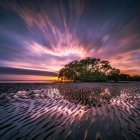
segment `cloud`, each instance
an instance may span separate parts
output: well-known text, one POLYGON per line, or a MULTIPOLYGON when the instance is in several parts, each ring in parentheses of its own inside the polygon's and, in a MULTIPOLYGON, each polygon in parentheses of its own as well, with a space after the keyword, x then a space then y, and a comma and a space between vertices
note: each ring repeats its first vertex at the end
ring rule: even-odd
POLYGON ((34 3, 26 0, 22 1, 15 0, 9 1, 2 0, 0 3, 2 9, 0 12, 0 21, 3 21, 0 25, 0 67, 11 67, 23 69, 27 69, 49 71, 56 72, 67 63, 74 60, 89 57, 95 57, 110 61, 112 65, 126 72, 127 68, 129 73, 135 70, 135 73, 140 73, 139 67, 140 61, 139 62, 140 51, 139 47, 140 41, 140 33, 139 24, 140 20, 139 15, 140 11, 139 6, 140 4, 137 0, 135 1, 128 0, 124 2, 120 0, 103 2, 105 1, 96 2, 88 0, 84 1, 82 0, 54 1, 50 0, 42 1, 34 0, 34 3))
POLYGON ((4 67, 0 67, 0 74, 11 74, 15 75, 13 74, 24 75, 30 75, 45 76, 57 76, 57 73, 46 71, 35 70, 29 69, 22 69, 18 68, 4 67))

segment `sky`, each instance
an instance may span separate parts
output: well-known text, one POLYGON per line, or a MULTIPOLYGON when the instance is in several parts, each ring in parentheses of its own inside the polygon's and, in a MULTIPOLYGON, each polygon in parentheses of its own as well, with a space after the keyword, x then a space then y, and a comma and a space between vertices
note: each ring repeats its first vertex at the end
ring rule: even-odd
POLYGON ((108 60, 113 67, 120 69, 122 73, 127 73, 133 75, 140 75, 140 0, 1 0, 0 3, 0 80, 49 80, 57 78, 58 72, 64 65, 74 60, 79 60, 88 57, 92 57, 99 58, 103 60, 108 60))

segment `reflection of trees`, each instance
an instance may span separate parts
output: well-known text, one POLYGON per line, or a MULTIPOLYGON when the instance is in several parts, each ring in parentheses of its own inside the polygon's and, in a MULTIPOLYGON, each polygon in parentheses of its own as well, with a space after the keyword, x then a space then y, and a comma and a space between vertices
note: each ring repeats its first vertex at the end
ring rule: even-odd
POLYGON ((78 104, 89 106, 100 106, 104 104, 108 104, 110 103, 110 99, 119 95, 120 95, 120 89, 112 86, 100 87, 90 87, 92 86, 85 87, 73 85, 69 86, 58 84, 59 85, 55 85, 49 84, 51 85, 41 84, 28 84, 30 85, 24 84, 18 84, 13 86, 13 85, 14 84, 10 85, 8 83, 6 87, 5 84, 3 90, 7 90, 7 93, 3 92, 0 97, 1 101, 2 104, 6 102, 10 102, 15 100, 18 101, 25 101, 29 99, 47 99, 45 98, 50 99, 50 98, 56 100, 63 99, 68 100, 68 101, 73 103, 78 104))
POLYGON ((110 103, 110 99, 116 96, 120 95, 120 93, 119 89, 117 90, 113 88, 105 87, 99 88, 101 87, 92 88, 88 88, 72 87, 63 87, 59 86, 59 89, 60 93, 64 98, 65 99, 71 102, 76 104, 80 104, 90 106, 100 106, 104 104, 108 104, 110 103))

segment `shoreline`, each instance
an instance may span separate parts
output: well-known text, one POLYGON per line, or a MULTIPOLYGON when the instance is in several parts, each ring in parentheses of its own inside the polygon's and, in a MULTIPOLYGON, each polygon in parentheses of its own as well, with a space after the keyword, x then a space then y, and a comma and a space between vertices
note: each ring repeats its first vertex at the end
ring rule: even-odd
POLYGON ((140 81, 120 81, 116 82, 112 81, 103 82, 105 81, 99 82, 88 82, 90 81, 86 82, 85 81, 83 82, 79 81, 75 82, 71 81, 64 81, 66 82, 60 81, 51 81, 47 80, 49 81, 45 80, 44 81, 40 80, 26 80, 28 81, 22 80, 2 80, 1 82, 0 80, 0 84, 19 84, 17 83, 22 84, 36 84, 34 83, 38 84, 43 83, 49 83, 47 84, 54 83, 64 83, 65 84, 70 83, 74 83, 72 84, 76 83, 74 84, 79 83, 117 83, 115 84, 120 83, 140 83, 140 81))

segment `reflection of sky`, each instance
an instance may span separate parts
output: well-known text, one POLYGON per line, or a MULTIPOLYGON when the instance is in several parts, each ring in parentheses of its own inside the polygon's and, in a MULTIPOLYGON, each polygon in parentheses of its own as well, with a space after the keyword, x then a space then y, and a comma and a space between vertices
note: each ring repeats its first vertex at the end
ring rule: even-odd
POLYGON ((139 16, 140 12, 140 4, 139 0, 131 1, 133 0, 116 0, 98 1, 88 0, 84 1, 80 0, 74 1, 76 0, 60 1, 56 0, 52 1, 51 0, 40 2, 36 0, 32 3, 26 0, 22 1, 6 1, 2 0, 0 3, 0 67, 12 67, 24 69, 43 70, 56 72, 65 64, 73 60, 84 58, 88 56, 97 57, 110 61, 113 66, 120 69, 124 72, 132 74, 140 74, 140 46, 139 48, 140 40, 139 41, 140 35, 139 24, 140 20, 139 16))
POLYGON ((115 87, 111 87, 103 86, 105 87, 100 87, 100 90, 96 88, 91 87, 90 92, 92 93, 88 94, 89 90, 85 87, 80 89, 80 92, 78 88, 71 87, 63 87, 63 85, 57 85, 53 86, 49 85, 45 85, 41 87, 36 87, 29 90, 26 89, 26 87, 14 92, 14 89, 12 93, 8 93, 8 96, 5 98, 8 98, 11 103, 11 100, 13 104, 17 104, 16 102, 22 101, 26 103, 26 102, 30 102, 31 104, 30 108, 33 108, 34 103, 37 101, 45 105, 38 105, 45 111, 38 113, 40 112, 36 112, 36 114, 40 114, 39 116, 49 111, 57 113, 61 113, 65 116, 71 116, 71 118, 75 118, 77 115, 80 120, 86 113, 87 113, 88 109, 94 110, 93 116, 94 115, 96 115, 96 110, 97 106, 95 106, 92 106, 88 101, 86 104, 82 104, 82 100, 88 100, 83 95, 81 91, 85 89, 87 97, 87 98, 91 99, 96 102, 97 105, 100 101, 101 105, 102 106, 98 106, 99 107, 103 108, 107 106, 110 107, 119 107, 126 110, 127 112, 131 112, 131 109, 135 109, 137 107, 138 103, 138 99, 140 99, 139 92, 138 94, 139 89, 140 88, 136 86, 134 87, 118 87, 120 86, 115 87), (92 98, 93 96, 99 98, 98 102, 92 98), (72 94, 77 94, 75 99, 72 94), (76 93, 72 93, 75 92, 71 89, 75 89, 76 93), (98 91, 95 95, 94 91, 98 91), (102 102, 105 101, 106 98, 108 98, 108 100, 106 100, 106 102, 102 102), (62 90, 62 88, 65 92, 65 95, 62 90), (68 94, 71 94, 70 97, 68 94))
POLYGON ((25 103, 30 101, 31 105, 30 108, 33 108, 33 106, 35 102, 36 101, 40 102, 41 101, 44 106, 41 106, 41 109, 45 111, 41 112, 37 112, 32 115, 35 115, 35 117, 38 113, 38 117, 50 111, 53 112, 57 113, 61 113, 65 116, 70 116, 73 120, 77 115, 80 120, 86 112, 85 106, 83 106, 79 104, 74 104, 65 99, 60 93, 59 88, 56 86, 48 86, 45 88, 35 89, 27 91, 26 89, 20 90, 13 94, 13 93, 8 95, 11 97, 6 97, 12 101, 16 100, 13 104, 17 106, 17 105, 20 105, 15 102, 17 101, 24 101, 25 103))
POLYGON ((120 91, 121 94, 120 95, 116 97, 111 99, 110 102, 111 105, 114 106, 122 107, 124 110, 124 107, 127 111, 128 112, 130 113, 131 111, 131 109, 133 109, 137 108, 138 102, 136 101, 140 99, 139 91, 138 93, 139 89, 138 87, 136 88, 128 87, 130 88, 124 88, 121 90, 120 91))

